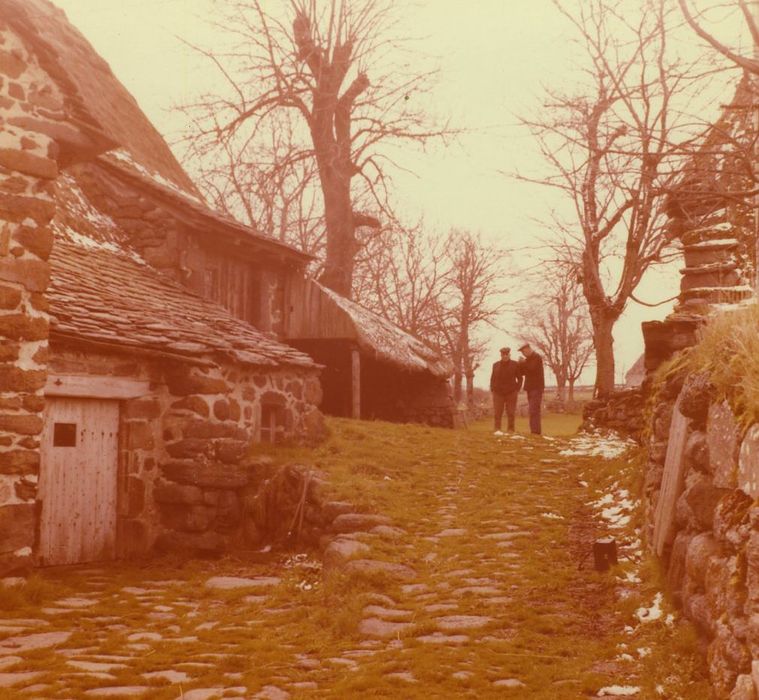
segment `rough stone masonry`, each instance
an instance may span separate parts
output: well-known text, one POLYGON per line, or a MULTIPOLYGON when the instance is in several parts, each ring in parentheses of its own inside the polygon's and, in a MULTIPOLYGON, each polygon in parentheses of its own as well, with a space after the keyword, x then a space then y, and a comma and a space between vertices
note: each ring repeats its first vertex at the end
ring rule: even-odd
POLYGON ((20 40, 5 26, 0 23, 0 570, 8 563, 29 558, 32 554, 35 514, 35 494, 40 465, 39 438, 43 425, 41 413, 44 406, 42 391, 45 384, 49 325, 45 295, 49 280, 48 258, 54 243, 49 225, 55 210, 52 189, 59 170, 56 158, 58 147, 52 135, 67 130, 63 99, 36 60, 26 52, 20 40))

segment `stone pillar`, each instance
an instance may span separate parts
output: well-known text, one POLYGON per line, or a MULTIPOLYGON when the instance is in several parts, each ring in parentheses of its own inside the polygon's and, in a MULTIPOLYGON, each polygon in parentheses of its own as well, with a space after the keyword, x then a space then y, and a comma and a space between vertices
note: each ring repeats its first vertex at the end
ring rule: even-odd
POLYGON ((56 145, 52 138, 35 129, 30 118, 44 109, 46 115, 40 122, 64 118, 63 101, 16 36, 0 24, 0 575, 30 561, 35 541, 36 507, 35 500, 40 461, 40 436, 43 426, 42 413, 44 406, 43 388, 46 382, 49 323, 45 293, 49 282, 49 258, 53 241, 49 223, 55 211, 53 186, 59 170, 55 159, 56 145))
POLYGON ((678 222, 676 227, 681 231, 679 237, 682 243, 685 266, 681 270, 680 294, 674 310, 664 321, 643 322, 642 327, 645 344, 645 368, 649 374, 676 352, 691 346, 697 342, 697 332, 715 305, 737 303, 751 298, 754 292, 741 265, 740 244, 735 233, 736 225, 730 220, 728 208, 717 210, 706 222, 693 215, 692 220, 700 221, 697 226, 687 226, 684 219, 678 222))

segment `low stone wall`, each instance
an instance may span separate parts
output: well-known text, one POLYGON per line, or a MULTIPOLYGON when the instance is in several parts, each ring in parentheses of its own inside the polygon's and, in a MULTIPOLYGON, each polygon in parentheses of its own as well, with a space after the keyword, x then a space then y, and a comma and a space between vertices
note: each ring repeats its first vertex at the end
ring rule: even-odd
POLYGON ((729 405, 719 398, 705 375, 674 374, 658 389, 655 409, 650 416, 645 483, 648 541, 662 560, 671 594, 704 636, 709 670, 716 697, 737 700, 755 700, 759 695, 759 509, 754 502, 759 492, 759 423, 745 429, 739 425, 729 405))
POLYGON ((159 536, 155 546, 159 551, 182 552, 195 555, 216 555, 227 551, 256 549, 265 545, 310 547, 324 550, 327 568, 341 560, 346 553, 342 548, 355 532, 368 530, 389 523, 389 519, 379 515, 359 513, 350 502, 331 500, 327 494, 327 483, 323 473, 309 466, 297 464, 274 465, 270 458, 263 456, 247 460, 233 468, 206 468, 175 474, 173 480, 162 478, 156 483, 154 492, 163 522, 174 525, 159 536))
POLYGON ((640 441, 644 427, 644 413, 646 398, 646 387, 637 387, 616 392, 604 399, 594 399, 585 405, 583 411, 583 422, 580 431, 611 430, 640 441))

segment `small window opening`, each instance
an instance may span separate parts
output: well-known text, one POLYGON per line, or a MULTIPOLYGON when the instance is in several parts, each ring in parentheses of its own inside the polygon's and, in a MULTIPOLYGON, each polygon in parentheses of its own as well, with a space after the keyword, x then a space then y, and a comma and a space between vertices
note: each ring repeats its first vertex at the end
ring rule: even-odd
POLYGON ((54 423, 53 442, 53 447, 76 447, 77 427, 77 423, 54 423))
POLYGON ((261 407, 261 423, 260 436, 261 442, 276 443, 284 441, 285 429, 284 410, 280 406, 269 404, 263 404, 261 407))

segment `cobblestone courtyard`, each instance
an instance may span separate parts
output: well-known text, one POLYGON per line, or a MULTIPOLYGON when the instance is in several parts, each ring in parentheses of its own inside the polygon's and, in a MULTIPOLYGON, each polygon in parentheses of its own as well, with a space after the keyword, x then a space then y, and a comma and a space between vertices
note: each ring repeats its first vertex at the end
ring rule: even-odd
POLYGON ((152 698, 423 697, 575 698, 604 696, 675 697, 682 678, 661 667, 657 654, 671 655, 679 631, 671 616, 644 625, 652 590, 640 576, 641 560, 630 503, 603 510, 614 498, 604 495, 602 475, 628 464, 629 456, 604 455, 597 442, 569 438, 495 437, 484 429, 458 432, 397 427, 414 447, 408 461, 382 475, 377 462, 367 478, 397 506, 388 524, 352 521, 359 531, 342 533, 324 572, 317 552, 251 554, 234 560, 181 562, 175 559, 41 571, 20 588, 5 588, 0 623, 0 698, 144 697, 152 698), (611 530, 621 544, 621 566, 608 574, 596 574, 588 554, 593 537, 611 530))

